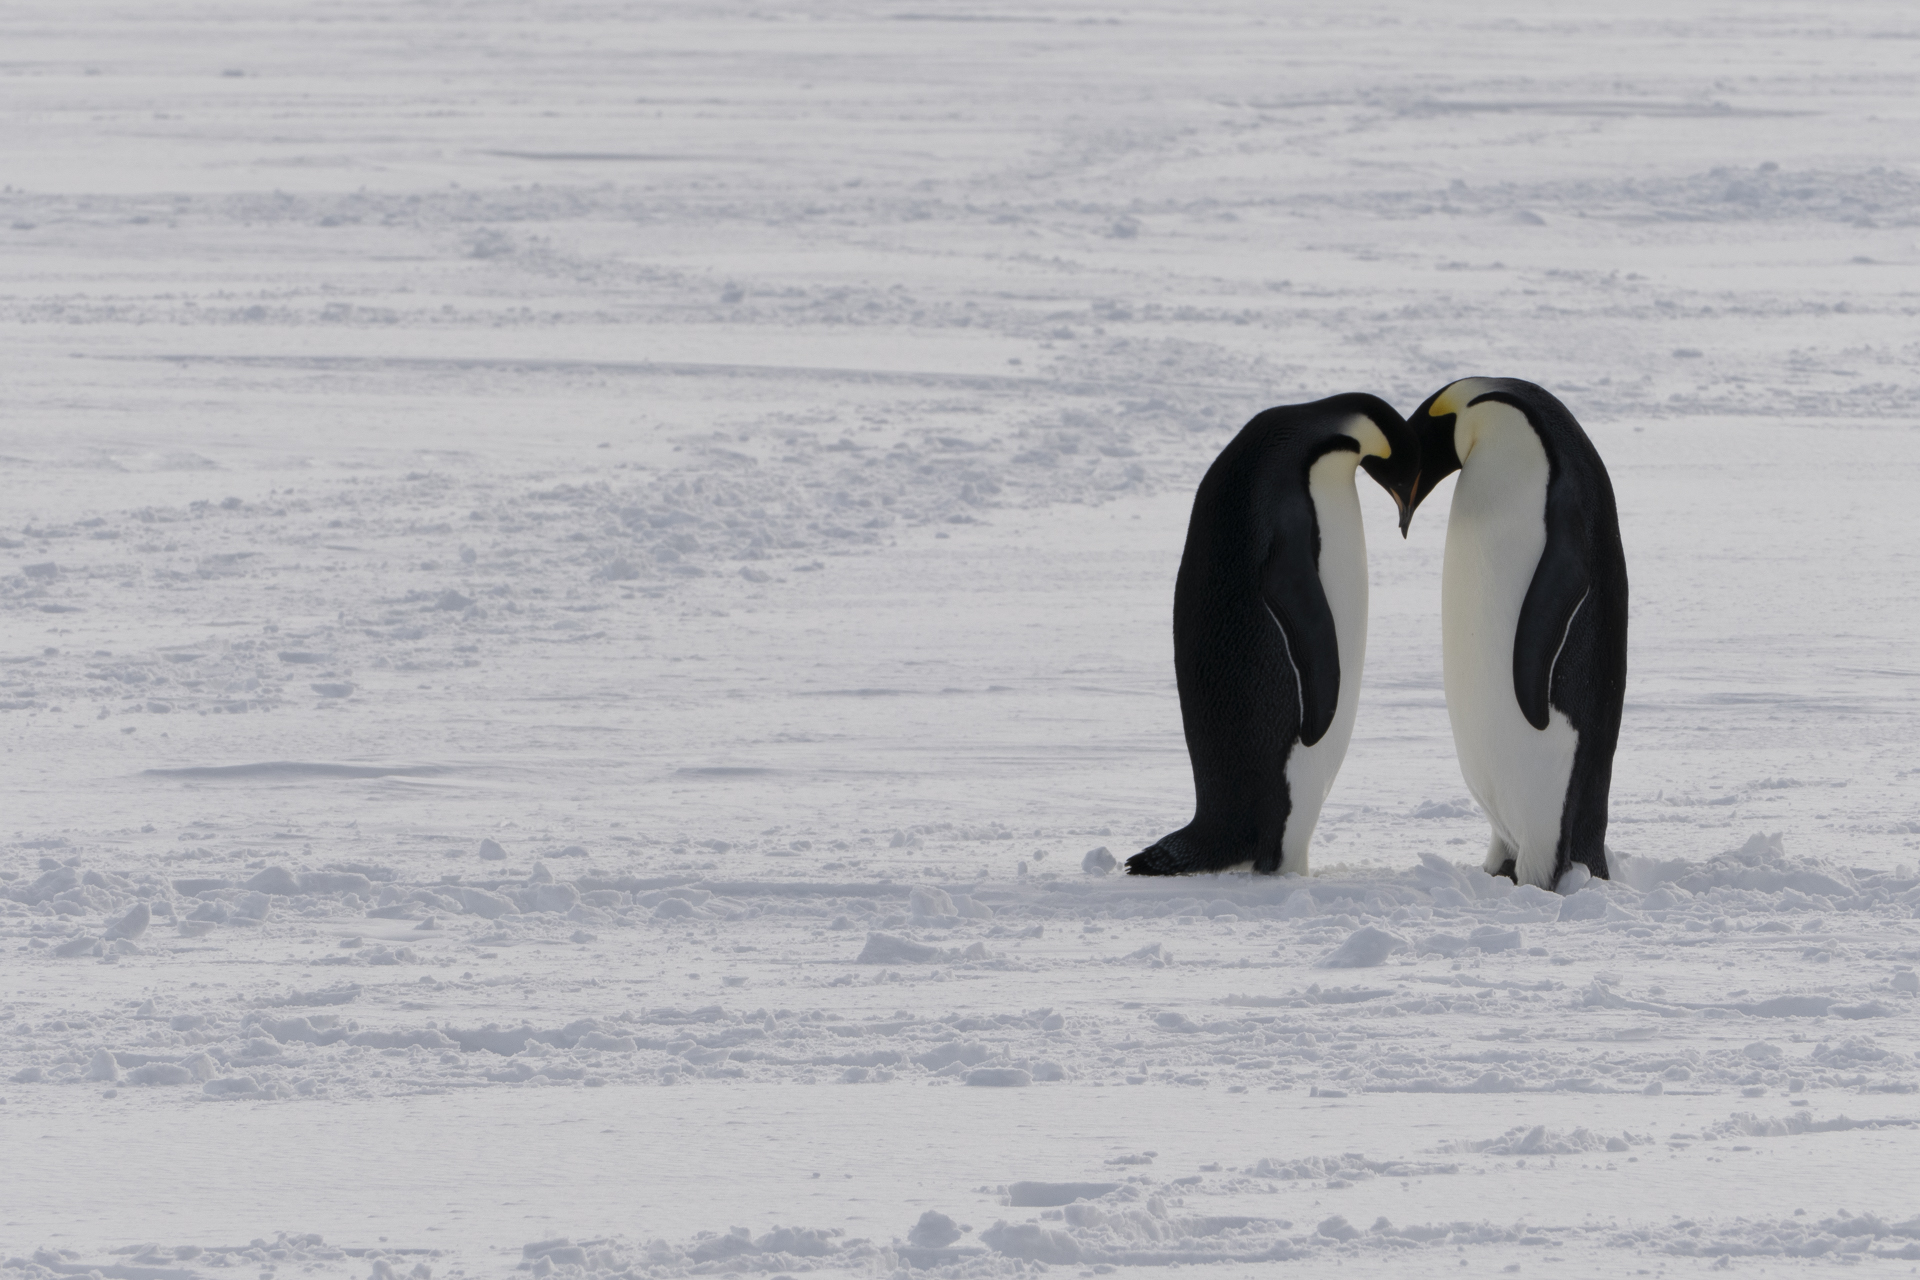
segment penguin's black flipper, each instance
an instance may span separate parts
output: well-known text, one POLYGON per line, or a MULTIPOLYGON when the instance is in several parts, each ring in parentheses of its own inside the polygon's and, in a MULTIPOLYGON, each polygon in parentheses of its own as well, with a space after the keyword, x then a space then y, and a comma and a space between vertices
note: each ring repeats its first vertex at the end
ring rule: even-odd
POLYGON ((1329 729, 1336 710, 1341 678, 1337 634, 1334 618, 1319 577, 1316 533, 1310 527, 1304 531, 1289 531, 1276 538, 1260 573, 1261 594, 1284 638, 1297 680, 1300 705, 1299 741, 1307 747, 1316 744, 1329 729))
POLYGON ((1537 731, 1549 726, 1549 700, 1554 664, 1564 645, 1574 617, 1589 592, 1591 581, 1578 536, 1549 524, 1546 542, 1523 603, 1515 635, 1513 665, 1514 693, 1524 716, 1537 731))

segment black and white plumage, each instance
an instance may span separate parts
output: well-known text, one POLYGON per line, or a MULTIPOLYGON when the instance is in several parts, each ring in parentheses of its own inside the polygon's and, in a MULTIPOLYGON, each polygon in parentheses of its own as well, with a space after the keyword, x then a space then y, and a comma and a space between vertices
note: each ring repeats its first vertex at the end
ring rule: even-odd
POLYGON ((1304 873, 1312 831, 1351 739, 1365 649, 1368 586, 1365 541, 1353 471, 1362 465, 1393 493, 1395 480, 1411 484, 1418 446, 1398 412, 1371 395, 1350 394, 1264 412, 1250 421, 1210 466, 1196 493, 1174 600, 1175 669, 1196 794, 1195 819, 1128 860, 1130 874, 1161 875, 1219 871, 1248 863, 1259 873, 1304 873))
POLYGON ((1626 682, 1628 583, 1614 497, 1605 466, 1584 430, 1561 402, 1534 383, 1511 379, 1471 378, 1454 382, 1428 399, 1410 420, 1421 441, 1421 467, 1415 482, 1401 493, 1403 532, 1415 509, 1445 476, 1459 470, 1448 523, 1442 590, 1445 693, 1462 774, 1493 827, 1485 869, 1537 887, 1556 887, 1575 863, 1604 879, 1608 797, 1626 682))

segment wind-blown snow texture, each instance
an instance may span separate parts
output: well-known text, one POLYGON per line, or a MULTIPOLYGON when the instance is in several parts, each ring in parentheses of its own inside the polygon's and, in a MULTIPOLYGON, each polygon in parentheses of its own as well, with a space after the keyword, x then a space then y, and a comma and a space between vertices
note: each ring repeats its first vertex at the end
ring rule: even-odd
POLYGON ((1397 1275, 1851 1264, 1905 1272, 1920 1255, 1920 738, 1914 661, 1920 193, 1911 6, 1432 6, 529 6, 13 4, 2 15, 0 702, 0 1274, 189 1280, 247 1270, 382 1280, 531 1275, 1093 1275, 1194 1263, 1236 1280, 1258 1259, 1397 1275), (1634 584, 1632 674, 1612 803, 1617 879, 1560 897, 1479 874, 1486 829, 1458 779, 1439 681, 1440 500, 1402 543, 1371 485, 1373 638, 1357 734, 1303 878, 1129 882, 1114 865, 1191 812, 1167 628, 1191 486, 1238 424, 1270 404, 1369 389, 1403 406, 1472 372, 1536 379, 1576 410, 1612 469, 1634 584))

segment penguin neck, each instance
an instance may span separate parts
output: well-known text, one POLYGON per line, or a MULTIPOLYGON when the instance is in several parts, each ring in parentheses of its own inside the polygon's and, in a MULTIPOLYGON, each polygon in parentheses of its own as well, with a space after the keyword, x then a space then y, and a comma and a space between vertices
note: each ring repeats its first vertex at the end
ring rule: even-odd
POLYGON ((1454 449, 1463 473, 1474 467, 1484 471, 1510 462, 1544 455, 1544 449, 1533 426, 1519 409, 1502 401, 1482 401, 1458 413, 1454 428, 1454 449))
POLYGON ((1361 453, 1348 449, 1335 449, 1323 454, 1313 462, 1308 473, 1309 494, 1317 500, 1322 489, 1331 491, 1342 486, 1350 490, 1354 487, 1354 478, 1361 459, 1361 453))
POLYGON ((1313 505, 1320 541, 1317 568, 1335 623, 1343 674, 1341 698, 1346 701, 1349 683, 1356 684, 1364 652, 1367 616, 1367 556, 1362 516, 1354 480, 1360 454, 1343 450, 1322 455, 1308 470, 1308 492, 1313 505), (1356 678, 1350 682, 1345 675, 1350 670, 1356 678))
POLYGON ((1368 610, 1368 581, 1364 526, 1354 478, 1361 454, 1341 449, 1321 456, 1308 470, 1308 490, 1319 534, 1317 570, 1334 621, 1340 666, 1340 682, 1335 714, 1326 734, 1312 748, 1296 744, 1288 757, 1286 775, 1292 806, 1283 844, 1282 872, 1304 872, 1308 865, 1308 849, 1318 816, 1346 753, 1354 725, 1365 657, 1368 610))

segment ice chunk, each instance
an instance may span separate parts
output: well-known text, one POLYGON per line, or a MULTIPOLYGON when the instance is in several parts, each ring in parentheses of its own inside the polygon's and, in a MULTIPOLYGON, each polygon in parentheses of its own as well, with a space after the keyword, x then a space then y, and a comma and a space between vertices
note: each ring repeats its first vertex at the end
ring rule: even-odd
POLYGON ((79 935, 64 942, 53 948, 53 954, 60 958, 71 958, 91 954, 98 954, 100 947, 99 940, 89 935, 79 935))
POLYGON ((125 1076, 126 1082, 136 1085, 171 1086, 189 1083, 194 1078, 192 1072, 183 1065, 166 1063, 147 1063, 129 1070, 125 1076))
POLYGON ((508 855, 501 845, 491 839, 482 839, 479 843, 477 850, 477 855, 481 860, 496 861, 505 861, 508 855))
POLYGON ((578 904, 579 898, 578 892, 570 882, 538 884, 533 891, 533 906, 535 911, 564 914, 578 904))
POLYGON ((958 914, 951 898, 944 890, 929 886, 914 886, 909 895, 910 911, 917 921, 957 918, 958 914))
POLYGON ((274 866, 262 870, 246 881, 244 887, 251 891, 287 897, 297 896, 301 891, 300 883, 290 871, 283 867, 274 866))
POLYGON ((1591 872, 1584 864, 1574 862, 1561 877, 1555 890, 1563 896, 1573 894, 1585 887, 1593 878, 1591 872))
POLYGON ((306 872, 299 877, 299 887, 302 892, 310 894, 346 894, 350 893, 366 896, 372 893, 372 882, 364 875, 348 872, 306 872))
POLYGON ((1471 945, 1489 954, 1519 949, 1524 944, 1519 928, 1503 928, 1493 925, 1483 925, 1472 930, 1468 940, 1471 945))
POLYGON ((136 939, 148 929, 151 919, 151 910, 144 901, 136 905, 108 928, 104 936, 108 939, 136 939))
POLYGON ((1113 872, 1118 866, 1117 860, 1104 845, 1088 851, 1084 856, 1081 865, 1084 873, 1103 876, 1113 872))
POLYGON ((949 1216, 930 1209, 924 1212, 908 1234, 908 1242, 916 1247, 927 1248, 942 1248, 959 1239, 962 1233, 958 1223, 949 1216))
POLYGON ((926 963, 940 959, 943 953, 939 948, 892 935, 876 932, 870 932, 863 950, 855 960, 858 964, 926 963))
POLYGON ((1032 1076, 1027 1070, 1013 1067, 982 1067, 971 1071, 965 1076, 964 1084, 971 1086, 1000 1087, 1024 1087, 1032 1084, 1032 1076))
POLYGON ((1336 949, 1320 961, 1319 968, 1352 968, 1377 966, 1385 962, 1389 955, 1408 946, 1406 940, 1398 935, 1371 925, 1366 925, 1356 930, 1336 949))
POLYGON ((1911 969, 1903 969, 1895 972, 1890 980, 1890 984, 1893 990, 1908 993, 1920 993, 1920 974, 1911 969))
POLYGON ((262 1092, 258 1083, 248 1075, 208 1080, 203 1086, 203 1093, 210 1098, 233 1098, 258 1097, 262 1092))
POLYGON ((1005 1256, 1025 1261, 1053 1264, 1071 1264, 1080 1261, 1080 1249, 1073 1237, 1064 1231, 1049 1228, 1037 1223, 1011 1224, 1002 1219, 980 1234, 982 1242, 1005 1256))
POLYGON ((457 901, 465 912, 487 919, 495 919, 518 910, 514 904, 506 898, 482 889, 464 886, 451 886, 446 892, 457 901))
POLYGON ((227 879, 202 877, 176 879, 172 881, 172 887, 176 893, 186 896, 196 896, 202 893, 233 887, 227 879))
POLYGON ((55 864, 29 886, 26 896, 29 903, 41 903, 80 885, 79 872, 74 868, 55 864))
POLYGON ((1558 919, 1561 923, 1598 920, 1606 918, 1608 902, 1604 891, 1593 885, 1578 890, 1566 897, 1561 904, 1558 919))
POLYGON ((120 1080, 120 1070, 112 1053, 104 1048, 96 1051, 88 1067, 84 1078, 90 1081, 110 1082, 120 1080))
POLYGON ((972 1067, 984 1062, 991 1052, 986 1045, 972 1042, 949 1041, 915 1056, 911 1061, 931 1071, 939 1071, 956 1063, 972 1067))
MULTIPOLYGON (((322 991, 307 992, 291 991, 284 997, 268 1002, 279 1005, 305 1007, 323 1007, 350 1003, 361 994, 362 988, 356 984, 322 991)), ((200 1015, 185 1015, 196 1020, 194 1026, 204 1025, 204 1018, 200 1015)), ((181 1018, 176 1018, 172 1024, 175 1030, 187 1029, 180 1026, 181 1018)))
POLYGON ((1008 1186, 1009 1204, 1014 1207, 1060 1207, 1082 1199, 1096 1199, 1118 1189, 1121 1184, 1113 1183, 1072 1182, 1054 1183, 1031 1181, 1021 1181, 1008 1186))

